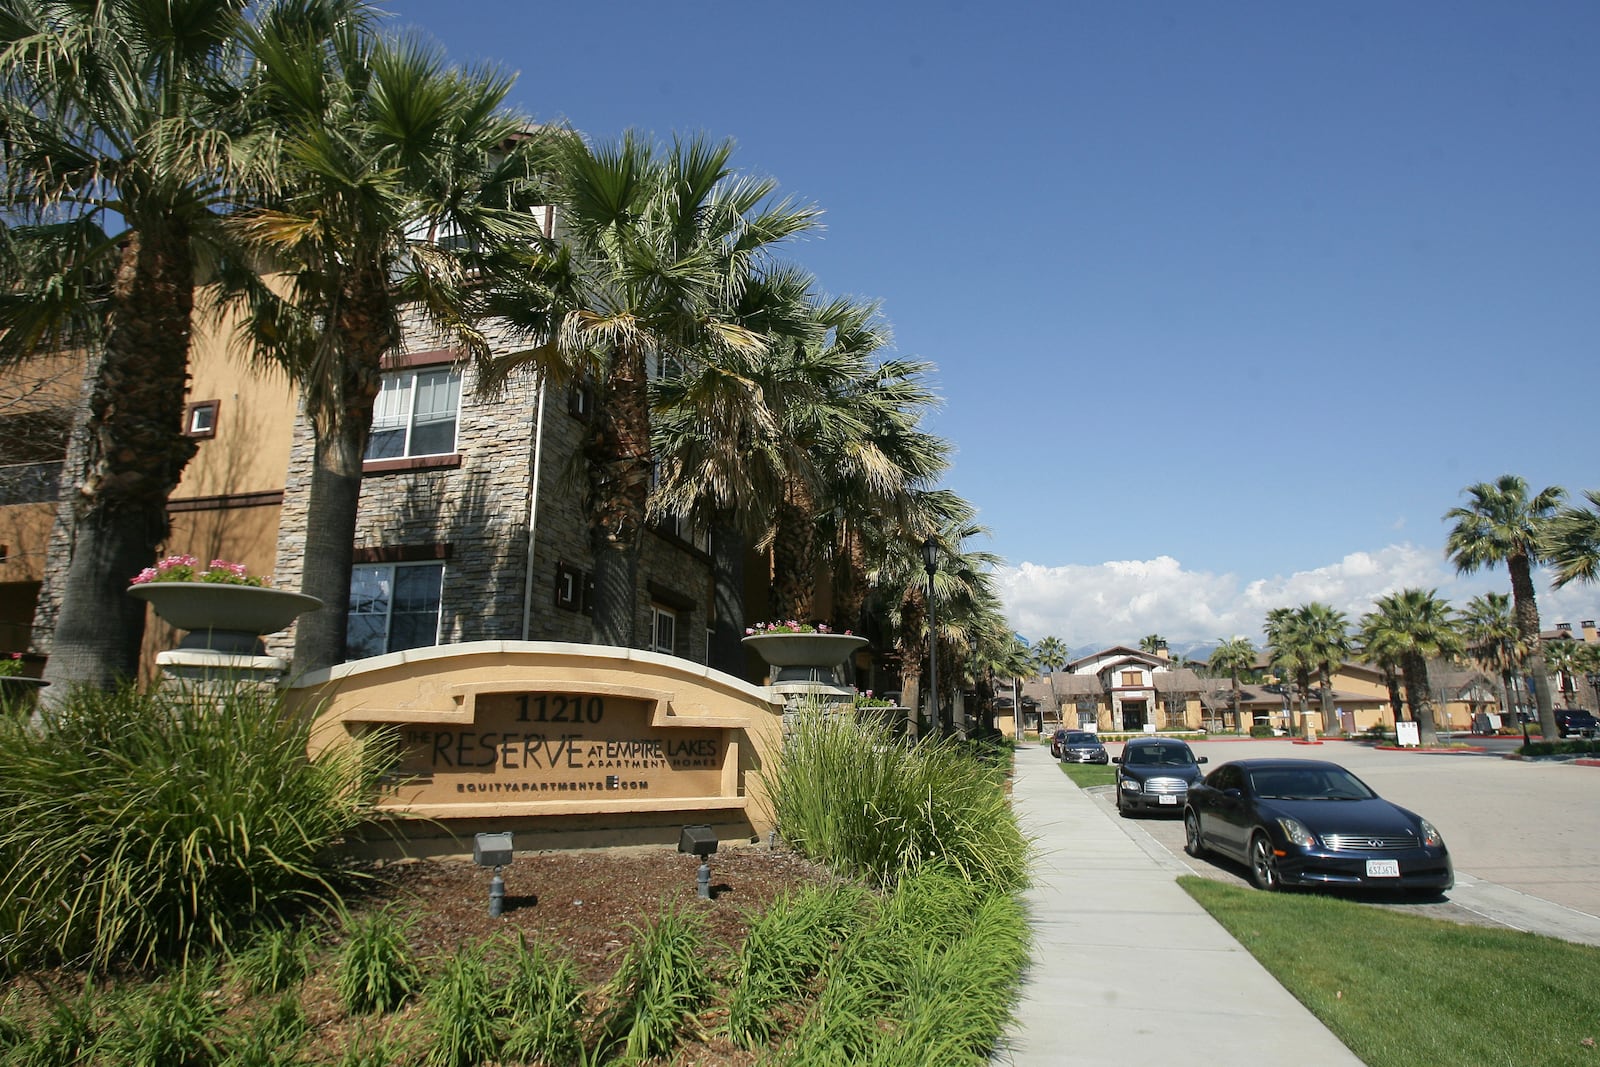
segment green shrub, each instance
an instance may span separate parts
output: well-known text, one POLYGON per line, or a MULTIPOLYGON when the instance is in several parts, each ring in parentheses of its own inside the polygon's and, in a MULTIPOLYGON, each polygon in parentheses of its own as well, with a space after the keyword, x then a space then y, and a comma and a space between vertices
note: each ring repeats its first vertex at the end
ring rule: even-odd
POLYGON ((125 1067, 208 1067, 219 1059, 219 1050, 210 1033, 222 1015, 216 973, 209 963, 187 965, 163 981, 122 995, 113 1005, 111 1025, 101 1044, 110 1061, 125 1067))
POLYGON ((19 1019, 6 1027, 7 1034, 4 1053, 0 1060, 6 1067, 68 1067, 88 1061, 100 1038, 98 995, 87 984, 77 998, 69 1000, 51 995, 48 1010, 43 1019, 28 1024, 19 1019))
POLYGON ((1028 849, 1003 788, 1004 771, 964 754, 954 741, 905 743, 880 726, 808 709, 797 716, 770 784, 771 812, 782 836, 799 852, 881 886, 891 886, 904 874, 936 859, 954 866, 971 879, 1007 889, 1020 887, 1026 880, 1028 849))
POLYGON ((496 995, 482 945, 462 945, 425 988, 423 1003, 430 1038, 424 1062, 430 1067, 471 1067, 498 1056, 499 1041, 496 1023, 496 995))
POLYGON ((955 869, 932 863, 902 879, 897 889, 856 927, 846 942, 829 960, 823 993, 776 1057, 778 1063, 801 1065, 905 1064, 982 1065, 1009 1019, 1009 1007, 1028 954, 1026 920, 1016 894, 973 883, 955 869))
POLYGON ((308 1030, 308 1020, 297 998, 289 996, 281 999, 255 1018, 238 1039, 228 1043, 226 1056, 221 1060, 221 1067, 294 1067, 301 1062, 299 1054, 308 1030))
POLYGON ((403 1003, 418 986, 420 978, 408 944, 409 922, 403 922, 388 910, 376 910, 346 923, 346 939, 341 949, 336 971, 335 984, 342 1002, 349 1011, 356 1014, 391 1011, 403 1003))
POLYGON ((339 864, 330 848, 363 818, 383 763, 356 746, 336 746, 314 762, 306 759, 309 723, 286 715, 275 697, 245 687, 216 698, 172 690, 141 693, 127 687, 113 694, 77 691, 35 731, 17 717, 0 720, 0 809, 8 813, 0 830, 0 939, 8 966, 71 960, 99 968, 111 962, 142 967, 167 959, 183 960, 226 944, 248 925, 292 914, 305 906, 337 900, 339 864))
POLYGON ((1276 736, 1275 732, 1273 727, 1267 724, 1258 724, 1251 725, 1249 733, 1251 737, 1260 738, 1270 738, 1276 736))
POLYGON ((670 1053, 693 1016, 708 1003, 713 986, 704 959, 705 932, 703 915, 668 902, 654 921, 645 928, 629 925, 635 937, 605 991, 608 1006, 601 1022, 601 1048, 608 1053, 619 1045, 621 1062, 636 1062, 670 1053))
POLYGON ((246 948, 234 956, 231 971, 249 994, 280 993, 299 983, 308 972, 314 936, 309 929, 302 927, 271 926, 258 930, 246 948))
POLYGON ((584 993, 575 969, 569 960, 557 957, 550 949, 519 934, 519 948, 513 959, 513 972, 504 983, 500 1011, 506 1020, 506 1034, 502 1051, 507 1060, 549 1063, 553 1067, 578 1062, 584 1053, 579 1028, 583 1013, 584 993))
POLYGON ((759 917, 753 917, 737 960, 728 1007, 728 1032, 734 1043, 747 1049, 767 1044, 781 1027, 783 1010, 806 999, 807 987, 870 909, 870 899, 862 888, 851 886, 816 887, 778 897, 759 917))

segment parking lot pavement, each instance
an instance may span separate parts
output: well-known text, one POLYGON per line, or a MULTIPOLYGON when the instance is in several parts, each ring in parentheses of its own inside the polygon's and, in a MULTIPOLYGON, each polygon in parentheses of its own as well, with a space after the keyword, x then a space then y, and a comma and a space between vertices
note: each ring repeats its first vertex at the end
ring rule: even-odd
MULTIPOLYGON (((1282 741, 1216 742, 1194 744, 1196 754, 1208 757, 1206 772, 1232 759, 1268 757, 1327 759, 1345 765, 1388 799, 1426 815, 1441 831, 1452 853, 1458 885, 1440 902, 1418 902, 1376 895, 1356 899, 1428 917, 1529 931, 1600 946, 1600 767, 1467 756, 1381 750, 1359 743, 1331 741, 1313 747, 1282 741)), ((1184 853, 1181 818, 1153 816, 1119 820, 1126 831, 1157 846, 1168 860, 1202 876, 1247 885, 1244 868, 1220 858, 1193 859, 1184 853)), ((1099 787, 1087 791, 1115 818, 1111 788, 1099 787)))

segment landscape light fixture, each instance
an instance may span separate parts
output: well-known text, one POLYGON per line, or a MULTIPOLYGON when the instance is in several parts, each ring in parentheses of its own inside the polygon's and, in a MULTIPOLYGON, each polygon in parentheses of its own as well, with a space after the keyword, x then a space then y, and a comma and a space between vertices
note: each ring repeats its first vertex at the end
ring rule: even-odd
POLYGON ((507 832, 479 833, 475 835, 473 857, 474 863, 481 866, 494 868, 489 890, 489 916, 500 917, 504 909, 505 885, 502 875, 502 868, 512 863, 513 853, 512 833, 507 832))
POLYGON ((921 553, 927 577, 928 636, 930 664, 929 677, 929 701, 932 735, 936 739, 940 736, 942 726, 939 704, 937 665, 937 622, 934 601, 934 576, 938 568, 939 545, 935 537, 929 536, 921 544, 921 553))
POLYGON ((710 825, 685 825, 681 830, 678 851, 685 854, 692 854, 701 858, 701 863, 697 872, 697 896, 702 899, 711 899, 709 856, 717 851, 718 839, 710 825))

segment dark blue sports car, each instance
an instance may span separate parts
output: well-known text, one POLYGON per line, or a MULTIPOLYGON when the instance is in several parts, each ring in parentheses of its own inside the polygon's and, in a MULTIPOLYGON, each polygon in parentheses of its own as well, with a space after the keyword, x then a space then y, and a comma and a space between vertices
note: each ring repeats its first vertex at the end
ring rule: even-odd
POLYGON ((1338 764, 1322 761, 1281 759, 1246 759, 1219 766, 1189 791, 1184 815, 1186 851, 1197 858, 1210 850, 1244 863, 1255 886, 1269 891, 1288 884, 1412 890, 1432 895, 1453 888, 1453 867, 1439 831, 1427 819, 1382 799, 1360 779, 1338 764))

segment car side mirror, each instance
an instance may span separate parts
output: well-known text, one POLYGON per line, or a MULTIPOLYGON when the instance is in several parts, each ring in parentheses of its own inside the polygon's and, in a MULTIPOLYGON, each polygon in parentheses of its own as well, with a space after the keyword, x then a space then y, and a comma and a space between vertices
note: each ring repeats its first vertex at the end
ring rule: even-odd
POLYGON ((1230 788, 1223 791, 1224 796, 1231 799, 1239 799, 1242 795, 1242 790, 1238 788, 1230 788))
POLYGON ((1123 764, 1123 757, 1118 756, 1112 758, 1112 764, 1123 764))
POLYGON ((1208 762, 1208 757, 1202 756, 1197 757, 1197 764, 1204 764, 1208 762))

